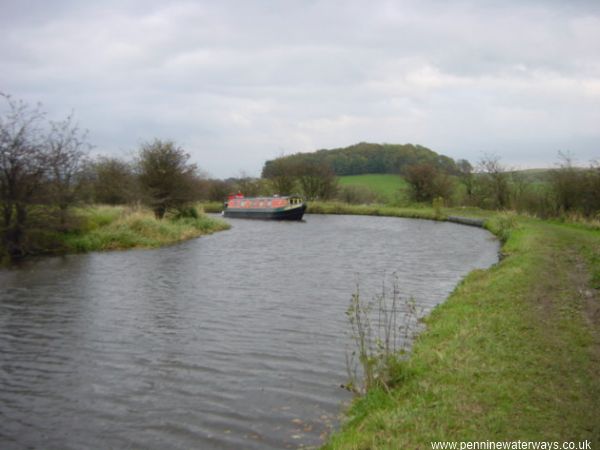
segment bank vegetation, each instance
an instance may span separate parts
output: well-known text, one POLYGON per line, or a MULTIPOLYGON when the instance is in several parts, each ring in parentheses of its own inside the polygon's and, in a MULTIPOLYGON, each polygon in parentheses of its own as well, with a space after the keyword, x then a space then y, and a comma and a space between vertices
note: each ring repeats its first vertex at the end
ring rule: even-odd
MULTIPOLYGON (((397 209, 356 207, 322 203, 316 211, 384 215, 444 219, 450 216, 464 216, 483 219, 486 227, 502 240, 502 260, 491 269, 473 271, 459 284, 448 299, 422 320, 425 330, 417 335, 411 350, 377 362, 367 359, 367 392, 357 397, 345 414, 341 430, 331 436, 324 449, 427 449, 434 442, 512 442, 516 441, 551 442, 589 442, 592 449, 600 446, 600 274, 600 227, 593 221, 542 220, 513 212, 492 212, 479 209, 397 209)), ((356 295, 351 295, 350 311, 357 311, 356 295)))
POLYGON ((50 120, 40 105, 32 106, 2 94, 2 113, 0 119, 0 263, 4 264, 31 255, 114 248, 151 247, 174 242, 225 228, 225 224, 206 217, 194 205, 198 199, 202 178, 197 167, 189 162, 189 155, 172 141, 155 139, 141 145, 132 162, 109 157, 91 158, 87 132, 79 128, 72 114, 60 121, 50 120), (93 205, 106 204, 121 207, 109 209, 93 205))
POLYGON ((203 214, 220 211, 227 194, 240 191, 247 196, 300 193, 310 201, 308 213, 361 214, 447 220, 454 216, 481 219, 503 242, 501 261, 490 270, 471 272, 447 300, 425 318, 425 331, 418 336, 410 352, 386 359, 394 363, 371 361, 368 388, 352 405, 341 431, 332 436, 325 448, 354 449, 431 448, 431 441, 592 441, 592 448, 600 445, 600 308, 600 163, 576 164, 569 153, 559 153, 555 168, 541 171, 519 171, 506 167, 496 155, 486 155, 474 165, 465 160, 455 161, 422 146, 360 143, 352 147, 279 157, 265 163, 261 178, 241 176, 224 180, 211 179, 190 161, 190 155, 172 140, 152 139, 140 145, 130 160, 108 156, 91 157, 87 133, 79 128, 72 115, 54 122, 41 109, 2 95, 0 126, 0 259, 4 262, 37 254, 159 246, 226 228, 226 224, 203 214), (361 184, 340 182, 340 177, 365 175, 361 184))

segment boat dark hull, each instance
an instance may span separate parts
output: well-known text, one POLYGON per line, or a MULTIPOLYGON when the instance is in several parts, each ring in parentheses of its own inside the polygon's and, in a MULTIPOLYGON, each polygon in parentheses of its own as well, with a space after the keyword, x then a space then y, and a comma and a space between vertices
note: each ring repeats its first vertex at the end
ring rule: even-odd
POLYGON ((231 218, 253 219, 266 220, 280 220, 297 221, 302 220, 302 218, 306 209, 306 205, 302 205, 292 209, 278 210, 256 209, 246 209, 242 208, 230 209, 225 209, 223 213, 224 217, 231 218))

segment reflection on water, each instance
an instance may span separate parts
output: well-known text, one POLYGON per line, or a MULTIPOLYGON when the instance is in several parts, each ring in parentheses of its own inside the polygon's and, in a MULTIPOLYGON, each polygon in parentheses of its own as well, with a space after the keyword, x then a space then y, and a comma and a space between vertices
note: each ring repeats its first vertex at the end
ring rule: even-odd
POLYGON ((0 448, 260 448, 296 448, 303 445, 317 445, 332 426, 348 393, 339 387, 345 380, 345 350, 348 340, 345 312, 358 277, 363 294, 376 292, 386 273, 397 272, 402 293, 428 309, 443 300, 466 272, 494 264, 499 246, 486 231, 447 223, 391 218, 308 215, 303 223, 290 223, 232 220, 232 230, 162 249, 76 255, 32 261, 17 269, 0 271, 0 448))

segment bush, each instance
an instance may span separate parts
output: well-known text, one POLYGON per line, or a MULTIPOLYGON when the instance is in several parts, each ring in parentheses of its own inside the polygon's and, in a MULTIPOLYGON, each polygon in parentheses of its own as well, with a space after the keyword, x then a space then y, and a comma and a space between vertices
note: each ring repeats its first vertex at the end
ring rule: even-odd
POLYGON ((507 212, 493 216, 490 220, 486 221, 485 226, 488 230, 497 236, 503 243, 508 241, 513 230, 514 230, 518 227, 516 215, 513 213, 507 212))
POLYGON ((448 174, 443 172, 436 168, 433 164, 426 163, 424 164, 418 164, 407 167, 405 177, 410 186, 410 193, 413 200, 419 202, 429 202, 438 197, 449 198, 452 196, 454 188, 453 183, 448 174))
POLYGON ((137 164, 138 178, 144 193, 144 201, 154 212, 156 218, 162 219, 169 210, 180 208, 194 200, 194 186, 197 179, 197 166, 188 163, 190 155, 171 141, 162 141, 156 138, 154 141, 142 145, 140 149, 137 164))
POLYGON ((177 209, 173 217, 176 220, 186 218, 190 218, 197 219, 201 216, 200 215, 197 209, 193 206, 184 206, 177 209))

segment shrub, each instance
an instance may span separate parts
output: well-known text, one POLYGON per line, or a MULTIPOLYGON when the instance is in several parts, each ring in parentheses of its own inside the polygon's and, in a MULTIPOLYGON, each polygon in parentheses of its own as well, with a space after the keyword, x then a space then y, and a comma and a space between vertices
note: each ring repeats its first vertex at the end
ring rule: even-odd
POLYGON ((505 213, 497 214, 485 223, 485 227, 499 238, 503 243, 507 241, 510 237, 512 231, 518 227, 516 215, 510 212, 505 213))
POLYGON ((183 206, 179 208, 178 208, 174 214, 173 217, 175 219, 190 218, 197 219, 201 216, 200 215, 197 209, 193 206, 183 206))

